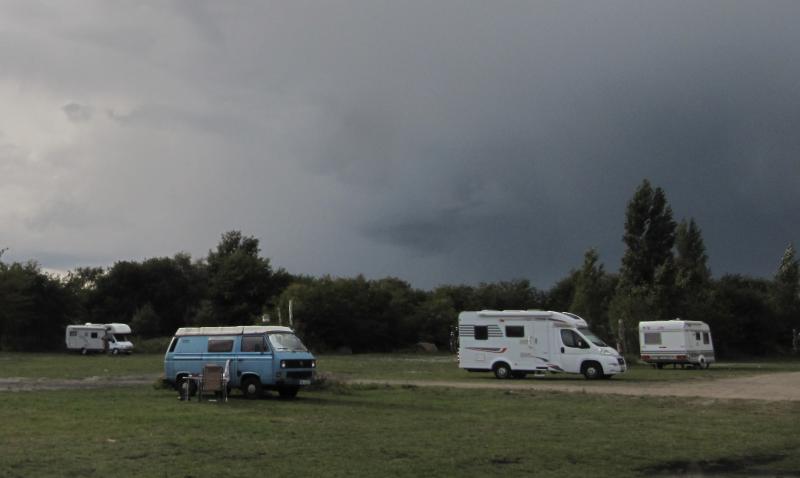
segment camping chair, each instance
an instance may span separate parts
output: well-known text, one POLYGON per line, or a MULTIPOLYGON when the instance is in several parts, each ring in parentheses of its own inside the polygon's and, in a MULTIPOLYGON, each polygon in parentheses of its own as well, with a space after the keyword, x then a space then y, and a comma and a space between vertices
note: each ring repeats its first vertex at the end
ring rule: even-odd
POLYGON ((215 364, 206 364, 203 368, 202 378, 198 392, 198 403, 202 398, 203 394, 212 393, 222 397, 227 402, 227 380, 224 379, 225 371, 228 367, 227 361, 225 367, 215 364))

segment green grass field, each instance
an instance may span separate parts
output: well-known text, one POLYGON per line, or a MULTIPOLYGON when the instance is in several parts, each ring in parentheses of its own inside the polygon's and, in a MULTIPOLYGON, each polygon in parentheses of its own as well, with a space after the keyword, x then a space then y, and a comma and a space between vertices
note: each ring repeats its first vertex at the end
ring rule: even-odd
MULTIPOLYGON (((112 356, 99 354, 86 356, 72 353, 33 354, 23 353, 0 353, 0 377, 33 377, 77 379, 87 377, 156 376, 163 372, 163 354, 135 354, 128 356, 112 356)), ((351 378, 405 380, 450 380, 459 381, 494 380, 491 373, 471 373, 458 369, 456 357, 450 354, 399 354, 325 355, 318 357, 320 371, 332 373, 341 378, 351 378)), ((655 370, 646 365, 632 365, 627 373, 614 377, 613 381, 636 382, 702 380, 750 375, 762 373, 788 371, 800 371, 800 360, 789 361, 735 362, 715 364, 708 370, 672 369, 655 370)), ((571 374, 552 374, 542 378, 546 380, 583 380, 582 376, 571 374)))
MULTIPOLYGON (((98 389, 0 393, 0 477, 61 476, 101 476, 184 477, 270 475, 275 476, 589 476, 593 477, 674 476, 684 470, 745 470, 744 476, 800 476, 800 404, 793 402, 726 401, 702 399, 644 398, 549 392, 339 385, 316 391, 303 391, 296 400, 267 399, 248 401, 234 395, 227 404, 177 401, 175 392, 145 385, 98 389)), ((57 354, 0 354, 1 376, 82 378, 90 376, 157 375, 161 372, 161 355, 83 357, 57 354)), ((489 380, 489 374, 469 374, 456 369, 452 357, 441 355, 322 356, 320 370, 355 378, 489 380)), ((718 371, 661 370, 640 367, 618 380, 703 380, 698 374, 718 371)), ((719 367, 718 374, 725 376, 800 369, 795 362, 719 367)))

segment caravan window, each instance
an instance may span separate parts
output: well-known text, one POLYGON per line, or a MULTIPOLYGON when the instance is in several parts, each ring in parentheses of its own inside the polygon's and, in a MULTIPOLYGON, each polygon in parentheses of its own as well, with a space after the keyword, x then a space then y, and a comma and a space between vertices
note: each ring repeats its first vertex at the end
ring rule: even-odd
POLYGON ((700 332, 696 332, 695 335, 695 340, 699 342, 701 340, 701 336, 700 332))
POLYGON ((245 336, 242 338, 241 349, 242 352, 263 352, 268 351, 267 346, 266 348, 265 340, 263 335, 257 335, 255 336, 245 336))
POLYGON ((661 345, 661 333, 657 332, 644 332, 644 343, 647 345, 661 345))
POLYGON ((475 326, 474 329, 474 339, 477 340, 487 340, 488 338, 488 326, 475 326))
POLYGON ((91 334, 91 338, 96 338, 98 337, 98 333, 96 332, 92 332, 91 334))
POLYGON ((506 329, 506 336, 514 338, 519 337, 524 337, 524 326, 506 326, 505 331, 506 329))
POLYGON ((69 336, 73 337, 77 336, 77 332, 76 330, 72 330, 69 332, 69 336))
POLYGON ((232 352, 234 339, 226 337, 227 338, 209 338, 208 343, 208 352, 232 352))
POLYGON ((703 343, 705 344, 709 344, 710 342, 710 336, 708 332, 704 332, 703 335, 703 343))

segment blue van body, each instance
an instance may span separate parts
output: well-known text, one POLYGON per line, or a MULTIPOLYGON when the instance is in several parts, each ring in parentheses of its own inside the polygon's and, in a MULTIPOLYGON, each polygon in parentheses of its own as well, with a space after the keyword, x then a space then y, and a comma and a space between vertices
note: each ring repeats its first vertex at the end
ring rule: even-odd
POLYGON ((272 326, 235 326, 221 327, 180 328, 176 332, 165 355, 164 362, 165 380, 177 388, 192 386, 192 382, 187 382, 184 377, 200 374, 205 364, 229 365, 229 386, 241 389, 245 397, 252 398, 260 396, 264 390, 277 390, 281 397, 294 397, 302 386, 310 385, 315 373, 316 359, 288 327, 272 326))

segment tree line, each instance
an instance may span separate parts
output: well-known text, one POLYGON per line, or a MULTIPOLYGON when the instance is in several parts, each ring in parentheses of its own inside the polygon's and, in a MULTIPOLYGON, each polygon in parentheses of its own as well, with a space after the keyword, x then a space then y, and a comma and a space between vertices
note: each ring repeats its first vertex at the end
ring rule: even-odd
POLYGON ((715 279, 711 273, 700 227, 692 218, 675 221, 663 189, 642 181, 626 207, 623 239, 626 249, 618 272, 607 272, 596 249, 586 250, 581 268, 571 271, 548 290, 539 290, 524 279, 469 285, 445 285, 429 290, 414 289, 408 282, 392 277, 380 279, 296 276, 274 267, 261 253, 258 239, 234 230, 224 233, 216 247, 197 260, 184 253, 141 261, 120 261, 108 268, 82 267, 60 277, 44 273, 35 261, 4 263, 0 249, 0 350, 45 351, 63 349, 65 326, 88 322, 128 322, 139 338, 171 336, 178 327, 265 323, 291 325, 315 351, 375 352, 403 349, 423 341, 446 347, 459 311, 489 309, 538 309, 570 311, 584 317, 600 336, 633 354, 638 352, 637 323, 642 320, 666 320, 677 318, 706 321, 712 327, 718 356, 755 356, 787 353, 792 348, 792 330, 800 327, 800 269, 793 245, 787 247, 771 279, 728 274, 715 279))

